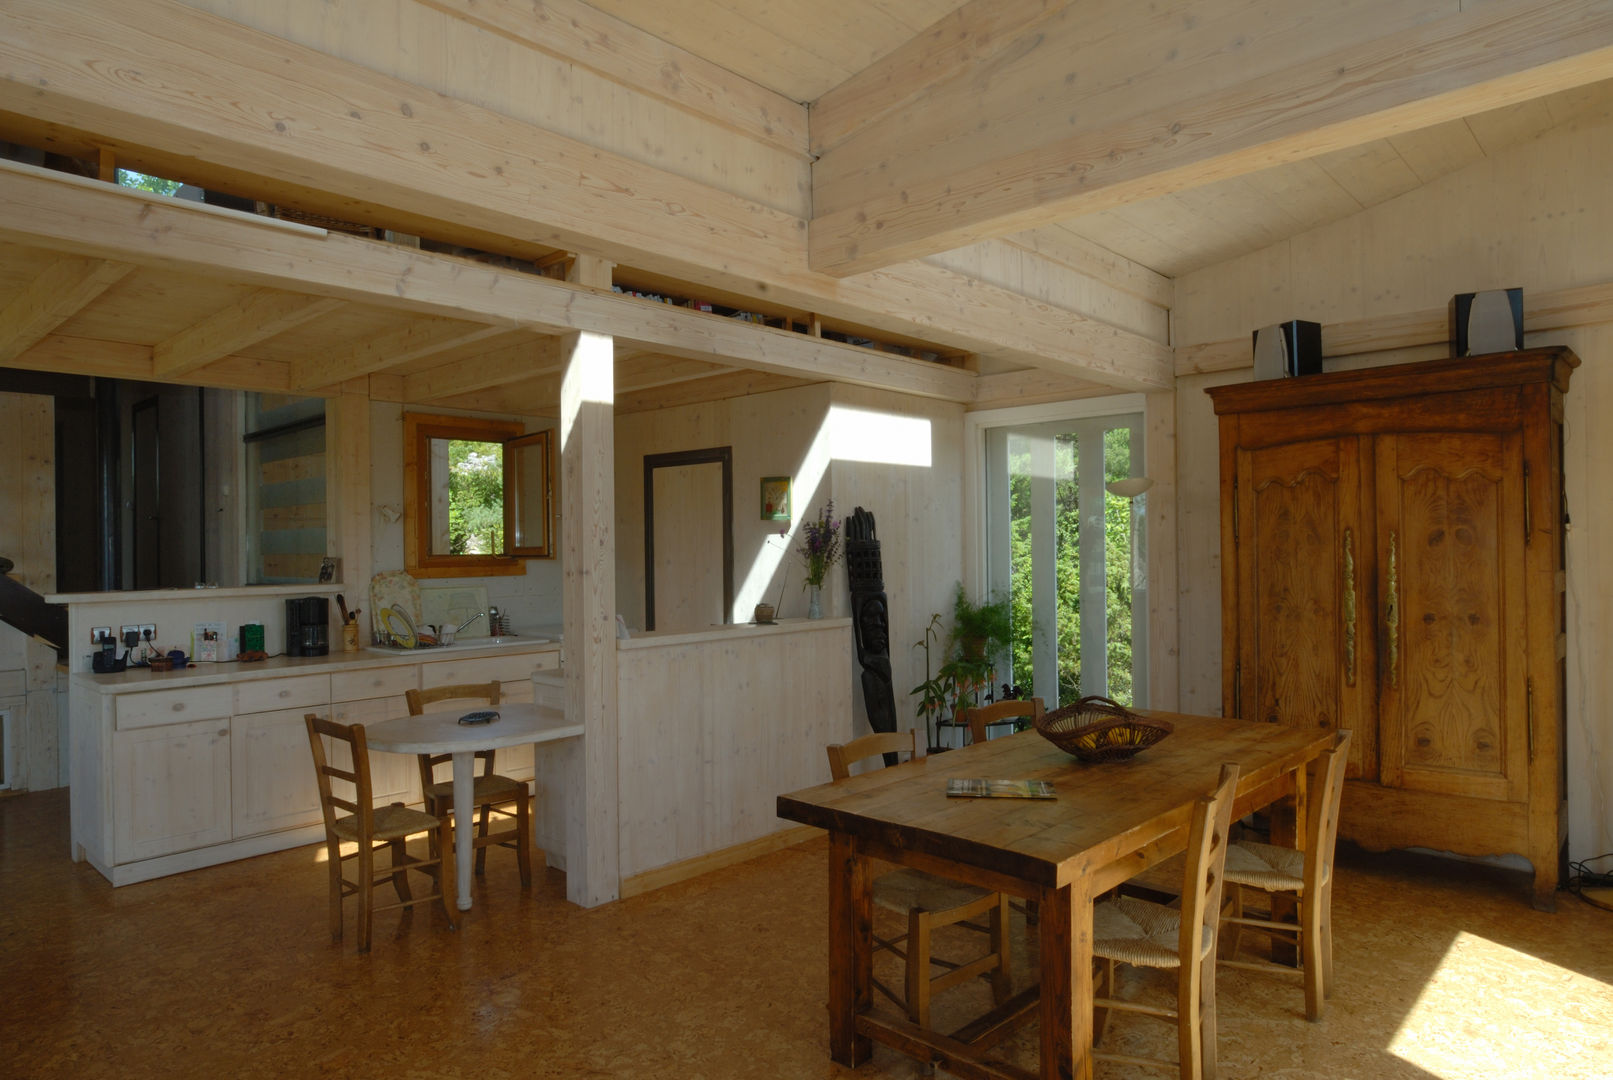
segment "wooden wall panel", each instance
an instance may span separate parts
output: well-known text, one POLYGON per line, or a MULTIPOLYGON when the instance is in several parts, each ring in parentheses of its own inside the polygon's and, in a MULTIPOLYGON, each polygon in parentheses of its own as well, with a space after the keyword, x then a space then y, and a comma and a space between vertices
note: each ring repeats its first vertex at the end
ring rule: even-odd
POLYGON ((624 878, 760 838, 789 826, 775 816, 776 795, 829 780, 825 745, 849 738, 852 642, 849 623, 836 619, 818 626, 792 625, 788 631, 759 633, 738 628, 691 643, 654 644, 650 638, 618 650, 620 725, 620 874, 624 878))
MULTIPOLYGON (((1291 317, 1351 324, 1364 341, 1374 327, 1385 330, 1372 353, 1328 358, 1327 369, 1409 362, 1449 354, 1446 348, 1407 340, 1407 348, 1391 348, 1406 313, 1441 309, 1457 291, 1521 286, 1526 294, 1597 288, 1613 283, 1613 194, 1603 180, 1613 168, 1613 123, 1604 117, 1517 147, 1360 214, 1178 280, 1175 317, 1179 341, 1187 345, 1244 340, 1251 328, 1291 317)), ((1578 859, 1613 848, 1613 717, 1609 627, 1613 609, 1613 437, 1604 419, 1613 408, 1613 324, 1563 325, 1571 320, 1553 319, 1551 328, 1533 331, 1526 319, 1526 346, 1568 344, 1582 359, 1565 398, 1565 485, 1571 524, 1568 534, 1567 732, 1570 851, 1578 859)), ((1219 640, 1216 427, 1204 386, 1249 378, 1247 370, 1178 378, 1183 709, 1214 712, 1219 702, 1219 640)))
MULTIPOLYGON (((51 397, 0 392, 0 509, 0 552, 16 564, 11 576, 40 593, 53 592, 56 582, 54 440, 54 407, 51 397)), ((55 650, 25 636, 8 625, 0 624, 0 688, 11 711, 11 757, 7 767, 14 790, 41 790, 61 785, 55 650)))

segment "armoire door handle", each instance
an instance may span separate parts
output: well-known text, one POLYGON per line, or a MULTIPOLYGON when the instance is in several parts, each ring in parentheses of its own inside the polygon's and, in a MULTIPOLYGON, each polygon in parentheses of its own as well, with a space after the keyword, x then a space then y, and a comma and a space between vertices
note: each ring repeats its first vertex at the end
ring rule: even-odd
POLYGON ((1343 603, 1345 626, 1345 670, 1346 686, 1353 686, 1355 682, 1356 640, 1357 630, 1357 609, 1352 529, 1346 528, 1343 535, 1344 589, 1343 603))
POLYGON ((1398 630, 1399 622, 1398 597, 1397 542, 1396 532, 1390 531, 1387 574, 1388 580, 1388 593, 1385 618, 1388 640, 1388 671, 1390 686, 1394 688, 1398 687, 1398 630))

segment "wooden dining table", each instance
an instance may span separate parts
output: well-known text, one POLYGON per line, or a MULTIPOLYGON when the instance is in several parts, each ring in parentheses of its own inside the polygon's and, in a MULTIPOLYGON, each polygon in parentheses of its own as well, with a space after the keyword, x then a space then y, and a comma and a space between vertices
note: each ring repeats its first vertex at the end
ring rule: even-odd
POLYGON ((777 797, 777 813, 782 818, 823 828, 829 833, 829 971, 830 1057, 852 1068, 871 1057, 873 1040, 972 1078, 1091 1078, 1092 1003, 1092 900, 1108 890, 1184 849, 1192 801, 1214 788, 1223 761, 1241 766, 1233 813, 1240 816, 1292 795, 1303 813, 1306 768, 1333 742, 1331 729, 1283 727, 1234 719, 1151 712, 1174 723, 1174 733, 1127 761, 1084 764, 1031 730, 777 797), (1040 981, 955 1032, 944 1034, 872 1009, 872 859, 916 868, 1039 902, 1040 981), (946 780, 954 778, 1046 780, 1056 792, 1053 800, 946 797, 946 780), (990 1051, 1021 1021, 1040 1019, 1040 1074, 991 1058, 990 1051))
POLYGON ((499 718, 486 724, 460 724, 460 719, 473 710, 462 708, 398 717, 365 727, 368 749, 403 754, 451 754, 455 822, 454 851, 458 889, 457 908, 467 912, 472 906, 470 887, 473 843, 460 841, 461 831, 469 838, 473 816, 474 760, 478 751, 582 736, 583 724, 568 722, 562 710, 528 703, 504 703, 495 708, 499 718))

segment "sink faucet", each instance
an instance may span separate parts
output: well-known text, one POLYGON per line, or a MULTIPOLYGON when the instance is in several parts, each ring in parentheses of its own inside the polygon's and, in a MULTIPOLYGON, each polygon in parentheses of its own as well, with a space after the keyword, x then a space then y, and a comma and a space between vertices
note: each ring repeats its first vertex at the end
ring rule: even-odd
POLYGON ((486 618, 486 612, 478 612, 457 627, 455 631, 456 634, 462 631, 473 622, 480 618, 486 618))

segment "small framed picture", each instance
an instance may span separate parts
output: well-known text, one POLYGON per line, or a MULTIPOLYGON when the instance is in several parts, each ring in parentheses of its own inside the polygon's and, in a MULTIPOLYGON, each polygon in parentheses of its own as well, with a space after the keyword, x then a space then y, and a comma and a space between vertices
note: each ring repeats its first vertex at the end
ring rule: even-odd
POLYGON ((790 494, 790 476, 762 477, 760 485, 761 520, 787 520, 791 519, 790 494))

